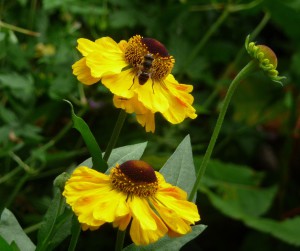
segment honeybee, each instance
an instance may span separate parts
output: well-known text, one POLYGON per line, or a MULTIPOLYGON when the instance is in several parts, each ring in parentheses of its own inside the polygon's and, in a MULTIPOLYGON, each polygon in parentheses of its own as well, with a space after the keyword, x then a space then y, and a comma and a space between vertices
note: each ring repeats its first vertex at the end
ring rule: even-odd
POLYGON ((140 68, 137 74, 139 83, 140 85, 144 85, 148 80, 150 77, 151 79, 151 69, 153 61, 154 60, 153 55, 148 53, 144 56, 144 60, 140 66, 139 68, 140 68))
MULTIPOLYGON (((129 89, 134 85, 135 78, 137 77, 140 85, 144 85, 149 79, 149 77, 152 81, 152 89, 154 94, 154 87, 153 89, 154 84, 154 80, 152 74, 155 75, 155 72, 153 68, 153 64, 154 58, 152 54, 149 53, 145 55, 144 58, 143 62, 138 66, 138 70, 135 77, 134 76, 133 82, 130 88, 129 89)), ((159 80, 160 84, 167 90, 167 89, 163 80, 159 80)))

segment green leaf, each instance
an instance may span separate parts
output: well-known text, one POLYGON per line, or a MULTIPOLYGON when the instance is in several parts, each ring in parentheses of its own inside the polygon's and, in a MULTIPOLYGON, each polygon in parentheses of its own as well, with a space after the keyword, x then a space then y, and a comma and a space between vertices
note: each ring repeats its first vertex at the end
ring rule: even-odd
MULTIPOLYGON (((265 175, 261 172, 253 171, 252 169, 246 166, 241 165, 237 165, 230 163, 224 163, 220 161, 216 160, 210 160, 207 168, 205 176, 203 177, 203 181, 206 185, 214 187, 229 184, 233 184, 245 186, 245 185, 252 186, 258 186, 262 180, 265 175)), ((196 159, 197 163, 201 163, 201 159, 196 159)))
MULTIPOLYGON (((106 172, 106 173, 110 172, 108 171, 117 164, 121 164, 129 160, 139 160, 143 154, 145 149, 147 145, 147 142, 143 142, 145 143, 140 143, 132 145, 125 146, 113 149, 113 150, 108 160, 108 164, 109 168, 106 172)), ((86 166, 91 168, 92 166, 92 160, 93 159, 89 158, 82 163, 78 166, 86 166)))
POLYGON ((232 218, 237 220, 241 220, 246 225, 257 230, 270 234, 275 237, 283 241, 293 245, 300 246, 300 240, 299 236, 300 230, 300 217, 297 217, 283 221, 276 221, 271 219, 260 217, 254 216, 246 213, 246 211, 241 208, 238 208, 230 202, 225 200, 209 190, 201 186, 201 191, 204 191, 208 196, 213 205, 226 215, 232 218))
POLYGON ((175 151, 165 164, 160 170, 160 172, 165 178, 167 182, 177 186, 184 190, 189 194, 192 189, 196 179, 195 169, 193 160, 192 149, 189 135, 187 135, 179 145, 175 151))
POLYGON ((70 105, 71 109, 72 119, 74 124, 73 127, 79 131, 83 138, 87 146, 92 157, 93 164, 93 168, 98 171, 102 172, 106 171, 108 166, 106 162, 103 160, 102 156, 102 152, 95 138, 89 128, 89 127, 83 119, 77 116, 74 112, 73 106, 71 102, 64 100, 70 105))
MULTIPOLYGON (((24 232, 14 215, 7 209, 4 209, 1 215, 0 226, 0 236, 1 236, 5 239, 7 243, 11 243, 14 242, 18 245, 17 246, 22 248, 22 251, 33 251, 35 250, 35 246, 32 242, 24 232)), ((13 250, 17 250, 15 249, 10 249, 13 250)))
POLYGON ((154 251, 152 250, 159 251, 178 251, 187 243, 195 238, 203 232, 207 226, 200 224, 202 225, 197 225, 192 227, 192 232, 187 234, 180 237, 172 238, 166 236, 154 243, 146 246, 137 246, 134 244, 132 244, 123 249, 123 251, 154 251))
POLYGON ((14 243, 16 242, 12 242, 11 245, 8 244, 5 239, 1 236, 0 237, 0 250, 3 251, 19 251, 20 249, 16 246, 11 246, 16 244, 14 243))
POLYGON ((113 150, 108 160, 108 164, 110 168, 116 165, 117 164, 121 164, 129 160, 139 160, 142 156, 147 145, 147 142, 143 142, 145 143, 140 143, 117 148, 113 150))
POLYGON ((244 223, 248 226, 256 229, 263 232, 268 233, 275 237, 292 245, 299 246, 300 246, 300 240, 299 236, 300 230, 300 216, 282 221, 276 221, 271 219, 261 218, 247 217, 243 219, 244 223))
MULTIPOLYGON (((214 189, 215 187, 218 192, 217 196, 221 198, 223 204, 213 204, 222 212, 231 217, 234 215, 246 215, 259 216, 267 212, 271 205, 278 189, 275 185, 268 188, 263 188, 259 186, 262 177, 262 173, 258 173, 244 166, 240 166, 231 164, 225 164, 219 161, 211 160, 204 179, 203 180, 203 184, 214 189)), ((200 189, 210 197, 210 190, 202 185, 200 189)))
POLYGON ((33 77, 30 75, 22 75, 15 73, 9 73, 5 74, 0 74, 0 87, 2 86, 9 89, 14 97, 18 98, 20 100, 25 103, 30 101, 33 98, 34 92, 33 77))
POLYGON ((55 187, 54 192, 54 197, 44 217, 44 219, 38 233, 38 242, 37 246, 36 251, 43 250, 51 250, 70 234, 71 228, 71 219, 73 214, 71 210, 65 210, 65 203, 61 193, 61 190, 55 187))

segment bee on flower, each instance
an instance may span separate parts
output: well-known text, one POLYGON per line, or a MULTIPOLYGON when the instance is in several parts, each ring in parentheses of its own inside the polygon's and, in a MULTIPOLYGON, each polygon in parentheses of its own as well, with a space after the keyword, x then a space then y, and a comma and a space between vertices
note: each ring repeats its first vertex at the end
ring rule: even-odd
POLYGON ((143 38, 142 36, 136 35, 131 38, 127 41, 123 40, 117 43, 112 39, 108 37, 99 38, 95 42, 82 38, 78 39, 78 44, 77 48, 83 57, 72 66, 74 74, 81 83, 88 85, 95 84, 101 80, 102 84, 106 86, 114 95, 113 101, 115 106, 124 110, 128 113, 135 113, 137 117, 137 121, 148 131, 154 132, 155 128, 155 121, 154 116, 157 112, 162 114, 170 123, 175 124, 181 123, 187 117, 194 119, 197 117, 195 110, 192 106, 194 99, 190 93, 193 88, 192 86, 178 83, 171 72, 175 62, 174 58, 170 55, 164 45, 152 38, 143 38))

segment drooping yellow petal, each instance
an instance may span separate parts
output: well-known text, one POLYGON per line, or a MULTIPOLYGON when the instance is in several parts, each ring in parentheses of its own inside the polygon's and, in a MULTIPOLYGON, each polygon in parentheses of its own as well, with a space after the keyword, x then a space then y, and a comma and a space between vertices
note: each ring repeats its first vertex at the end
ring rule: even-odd
POLYGON ((134 96, 134 92, 131 87, 132 83, 133 83, 134 75, 131 69, 130 69, 123 71, 118 74, 105 75, 102 79, 102 83, 114 94, 128 99, 132 98, 134 96))
POLYGON ((115 190, 111 190, 105 194, 103 193, 99 196, 97 200, 98 202, 98 208, 94 211, 93 215, 95 219, 100 220, 106 221, 107 222, 111 222, 115 221, 115 219, 123 217, 129 214, 130 212, 128 207, 126 203, 126 194, 120 192, 115 190))
POLYGON ((116 227, 118 227, 121 231, 125 231, 131 220, 131 214, 128 214, 123 217, 118 218, 113 222, 113 226, 116 227))
POLYGON ((195 110, 192 106, 194 99, 192 95, 189 93, 192 91, 193 87, 190 85, 179 84, 171 74, 164 80, 164 81, 170 93, 169 104, 169 109, 162 113, 165 118, 171 123, 176 124, 181 123, 185 118, 189 117, 193 119, 197 117, 195 110))
POLYGON ((155 129, 155 121, 154 114, 149 110, 147 113, 143 114, 136 114, 136 116, 138 123, 145 127, 146 132, 150 132, 154 133, 155 129))
POLYGON ((162 113, 166 111, 169 107, 169 94, 162 84, 160 82, 150 79, 143 85, 139 85, 138 80, 138 78, 135 78, 135 88, 133 88, 138 97, 138 99, 143 105, 154 113, 156 112, 160 112, 162 113))
POLYGON ((152 203, 158 213, 168 227, 172 232, 172 236, 176 232, 178 236, 181 235, 191 232, 191 228, 189 224, 184 220, 182 219, 181 215, 179 215, 174 211, 164 206, 164 204, 159 203, 155 200, 151 200, 152 203))
POLYGON ((92 77, 90 69, 86 64, 86 59, 87 58, 83 57, 72 65, 73 73, 81 83, 88 85, 94 84, 100 80, 100 78, 96 78, 92 77))
POLYGON ((120 108, 124 110, 128 113, 135 113, 136 115, 137 120, 146 130, 146 132, 150 132, 148 131, 154 132, 155 130, 155 124, 154 113, 152 113, 149 109, 145 108, 143 104, 139 102, 136 95, 133 98, 129 99, 124 98, 116 95, 115 94, 113 100, 115 107, 120 108))
POLYGON ((172 196, 168 193, 168 189, 160 189, 156 196, 157 201, 161 203, 167 208, 172 210, 184 220, 190 224, 194 224, 196 222, 200 220, 200 218, 197 207, 195 204, 186 200, 180 200, 172 196))
POLYGON ((133 241, 137 245, 146 245, 152 243, 156 241, 167 233, 168 229, 162 221, 153 211, 150 207, 146 199, 143 199, 139 197, 132 197, 132 200, 128 201, 133 217, 130 230, 130 235, 133 241))

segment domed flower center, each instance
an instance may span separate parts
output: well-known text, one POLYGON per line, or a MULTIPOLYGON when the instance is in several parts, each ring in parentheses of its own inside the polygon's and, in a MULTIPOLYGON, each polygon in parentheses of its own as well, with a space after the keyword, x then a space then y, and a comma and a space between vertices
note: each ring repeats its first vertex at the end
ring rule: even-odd
POLYGON ((170 56, 163 44, 156 40, 152 38, 144 38, 138 35, 136 35, 129 39, 128 45, 125 51, 125 60, 133 67, 135 72, 138 77, 142 76, 141 79, 140 84, 143 84, 150 78, 154 80, 159 81, 163 80, 170 74, 175 62, 174 57, 170 56))
POLYGON ((156 192, 158 188, 158 183, 156 175, 154 169, 150 165, 143 161, 137 160, 130 160, 120 165, 116 165, 116 167, 112 169, 110 175, 112 183, 114 188, 128 194, 131 194, 142 197, 146 197, 153 196, 156 192))

